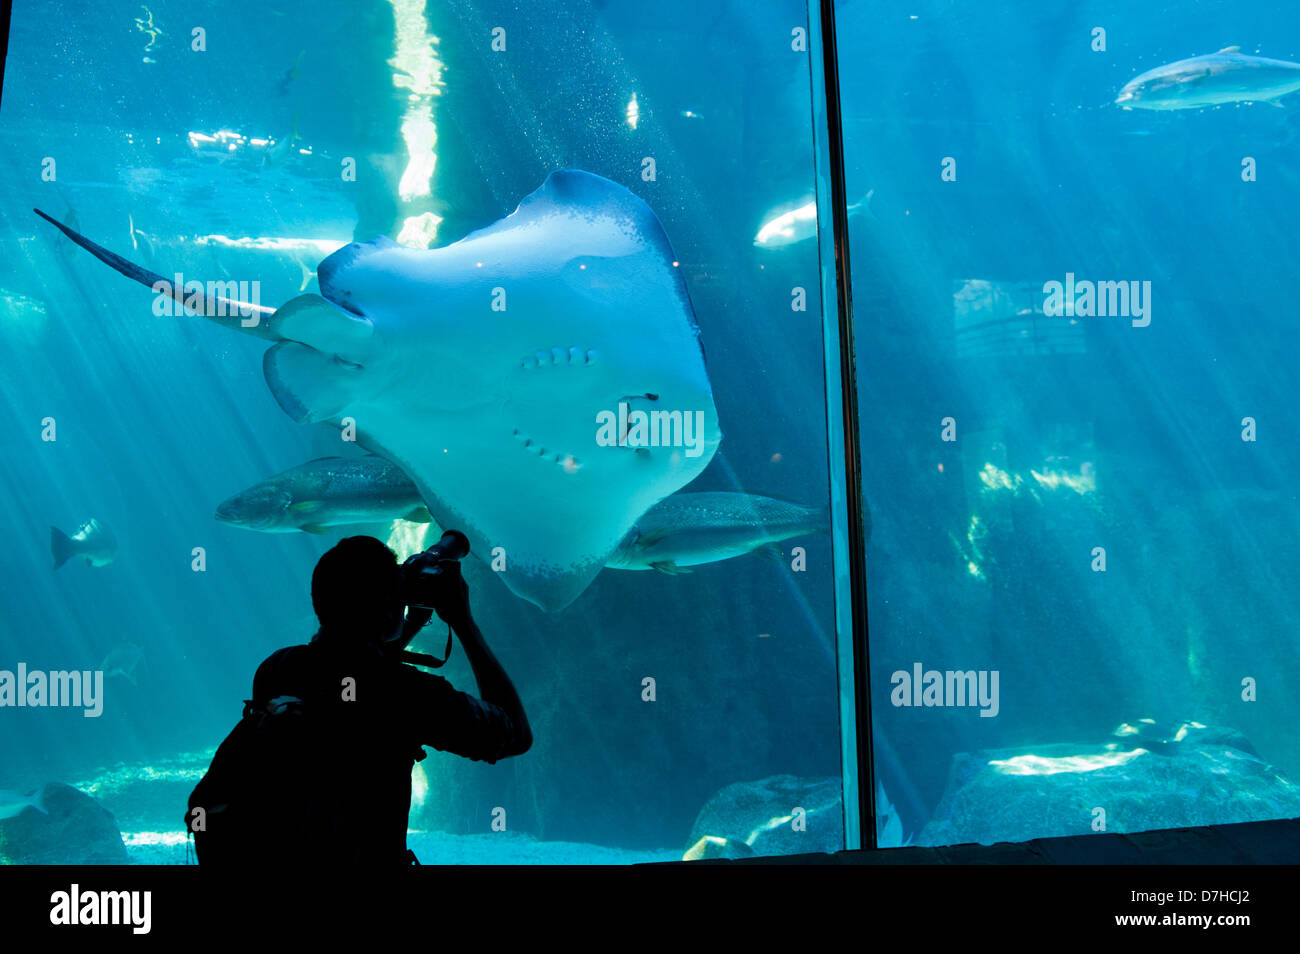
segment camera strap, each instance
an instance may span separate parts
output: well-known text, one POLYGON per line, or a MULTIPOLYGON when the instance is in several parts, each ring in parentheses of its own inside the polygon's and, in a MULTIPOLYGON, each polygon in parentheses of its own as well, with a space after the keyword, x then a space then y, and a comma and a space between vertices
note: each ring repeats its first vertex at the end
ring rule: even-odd
POLYGON ((452 650, 452 643, 453 631, 449 625, 447 636, 447 642, 443 658, 439 659, 435 656, 404 650, 399 654, 400 662, 432 668, 440 668, 448 661, 452 650))

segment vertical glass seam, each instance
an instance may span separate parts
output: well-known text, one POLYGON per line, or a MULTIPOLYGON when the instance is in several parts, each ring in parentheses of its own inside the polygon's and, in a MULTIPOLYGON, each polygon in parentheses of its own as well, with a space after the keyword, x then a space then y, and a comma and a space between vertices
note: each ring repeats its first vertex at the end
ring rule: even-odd
POLYGON ((869 682, 865 550, 863 522, 856 375, 849 266, 848 224, 833 0, 810 1, 808 5, 810 66, 813 106, 814 155, 817 170, 818 236, 821 265, 823 326, 825 330, 828 446, 833 505, 841 505, 848 518, 842 534, 839 523, 833 520, 841 707, 842 759, 846 846, 876 848, 875 790, 869 682), (851 669, 851 688, 846 693, 843 672, 847 654, 851 669), (833 299, 836 303, 836 322, 828 320, 825 307, 833 299), (827 264, 827 221, 831 224, 830 242, 832 267, 827 264), (817 51, 822 64, 822 84, 816 80, 817 51), (852 698, 852 720, 847 719, 843 703, 852 698), (835 474, 838 468, 843 475, 842 502, 835 474), (846 617, 843 594, 846 588, 850 599, 846 617), (850 645, 846 655, 843 636, 847 630, 850 645))

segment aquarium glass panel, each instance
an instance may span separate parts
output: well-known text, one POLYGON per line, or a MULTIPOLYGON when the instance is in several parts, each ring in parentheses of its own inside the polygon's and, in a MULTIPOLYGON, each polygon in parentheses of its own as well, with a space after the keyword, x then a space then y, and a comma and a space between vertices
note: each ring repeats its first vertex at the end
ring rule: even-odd
MULTIPOLYGON (((418 571, 370 563, 374 576, 312 576, 318 560, 343 537, 373 536, 403 560, 458 529, 470 543, 461 565, 477 627, 517 691, 533 741, 520 755, 475 720, 521 722, 481 648, 474 667, 460 638, 436 675, 493 707, 458 711, 427 674, 411 703, 428 756, 413 764, 408 844, 422 862, 625 862, 834 851, 844 846, 831 484, 844 465, 829 459, 811 80, 805 3, 396 0, 97 3, 17 0, 0 110, 0 385, 5 407, 0 464, 0 862, 193 862, 189 797, 245 708, 267 722, 326 710, 316 683, 280 678, 272 701, 254 692, 253 675, 273 651, 312 640, 319 616, 454 598, 418 571)), ((306 774, 313 804, 363 797, 350 758, 374 753, 343 742, 312 755, 306 774)), ((365 617, 368 666, 398 665, 383 614, 365 617)), ((407 650, 441 657, 449 634, 436 615, 407 650)), ((366 705, 366 679, 344 676, 327 711, 366 705)), ((374 747, 402 748, 410 720, 373 731, 374 747)))
POLYGON ((1171 10, 1161 3, 836 3, 864 483, 873 521, 868 557, 872 703, 882 845, 950 844, 1251 821, 1300 815, 1296 631, 1300 516, 1293 480, 1300 458, 1294 317, 1300 172, 1293 161, 1300 72, 1293 3, 1204 2, 1171 10))

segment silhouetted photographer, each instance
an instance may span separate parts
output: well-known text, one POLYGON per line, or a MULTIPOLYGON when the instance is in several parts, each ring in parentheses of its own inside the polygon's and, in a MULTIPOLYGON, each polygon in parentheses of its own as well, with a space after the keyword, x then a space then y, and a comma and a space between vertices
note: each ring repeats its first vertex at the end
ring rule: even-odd
POLYGON ((459 561, 469 550, 464 536, 450 530, 436 545, 398 565, 391 550, 373 537, 347 537, 322 556, 312 576, 312 602, 321 627, 310 643, 281 649, 260 664, 243 718, 218 749, 207 774, 192 793, 186 818, 200 864, 248 866, 277 862, 335 865, 398 866, 416 862, 406 846, 412 768, 427 746, 489 763, 528 751, 533 737, 516 690, 473 621, 459 561), (440 666, 444 661, 404 649, 435 612, 456 633, 474 671, 480 698, 456 690, 443 678, 411 665, 440 666))

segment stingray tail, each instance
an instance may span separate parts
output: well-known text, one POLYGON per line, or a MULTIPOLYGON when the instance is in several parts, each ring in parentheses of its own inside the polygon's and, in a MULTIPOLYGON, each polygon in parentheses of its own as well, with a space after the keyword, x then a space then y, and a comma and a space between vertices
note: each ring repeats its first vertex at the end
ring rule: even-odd
MULTIPOLYGON (((172 280, 133 263, 111 252, 40 210, 34 209, 35 213, 57 228, 70 240, 121 274, 157 292, 163 291, 180 304, 185 305, 186 295, 184 287, 177 287, 172 280)), ((269 316, 274 313, 274 309, 260 305, 228 299, 205 293, 203 300, 203 317, 227 327, 270 340, 279 340, 279 336, 269 330, 267 322, 259 321, 251 326, 244 326, 239 316, 241 312, 261 316, 269 316)))
POLYGON ((51 525, 51 552, 54 563, 53 568, 57 570, 76 554, 75 544, 69 536, 57 528, 51 525))

